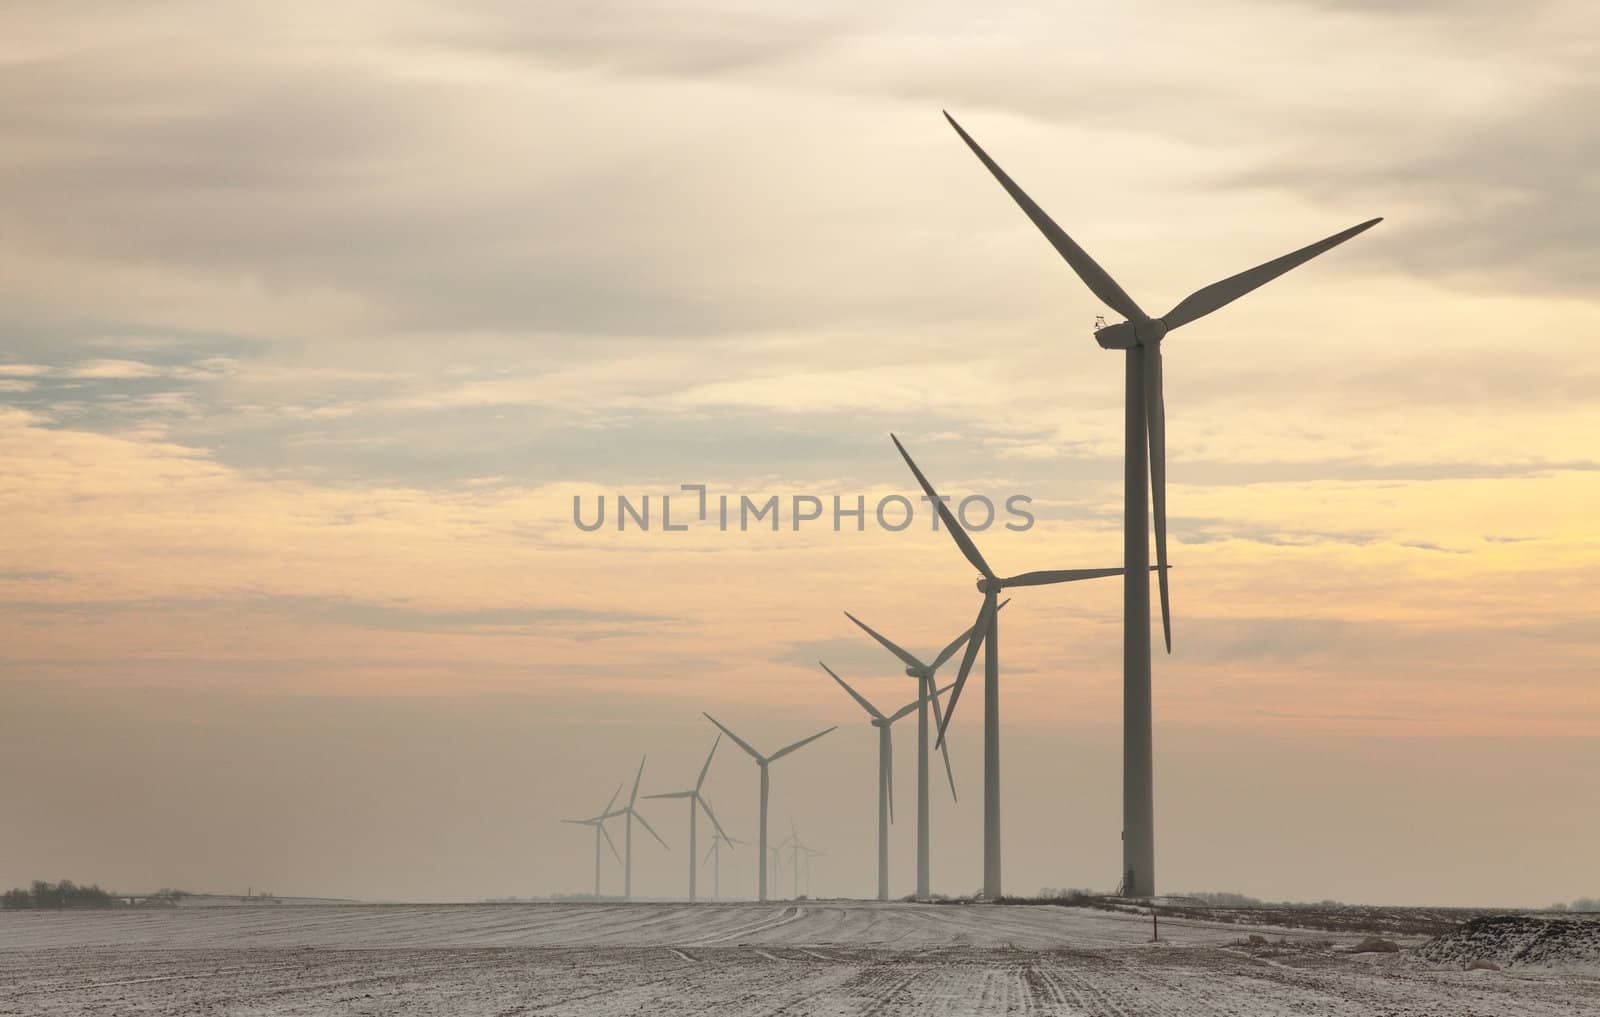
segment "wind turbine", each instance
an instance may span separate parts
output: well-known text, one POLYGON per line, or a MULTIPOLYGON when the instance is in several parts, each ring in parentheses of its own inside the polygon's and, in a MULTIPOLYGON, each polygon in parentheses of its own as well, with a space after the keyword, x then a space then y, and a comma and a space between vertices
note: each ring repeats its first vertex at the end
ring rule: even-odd
MULTIPOLYGON (((891 715, 885 715, 849 685, 836 673, 820 660, 819 665, 868 713, 870 724, 878 729, 878 900, 885 901, 889 900, 888 875, 889 843, 889 826, 893 819, 893 757, 891 727, 894 722, 920 709, 925 720, 927 703, 953 688, 953 683, 932 693, 923 692, 918 698, 891 715)), ((918 777, 925 783, 926 777, 925 769, 918 777)), ((918 789, 925 792, 925 786, 918 789)), ((920 761, 925 765, 925 757, 920 761)))
POLYGON ((802 846, 802 850, 804 854, 804 871, 806 894, 808 898, 814 899, 814 891, 812 883, 811 866, 811 860, 816 857, 826 857, 826 852, 802 846))
POLYGON ((709 804, 700 793, 721 737, 720 733, 713 744, 693 788, 686 790, 644 796, 648 799, 683 798, 689 802, 689 901, 696 901, 696 882, 698 862, 697 847, 697 814, 702 807, 713 823, 716 833, 721 834, 722 830, 709 804))
POLYGON ((985 596, 967 645, 940 732, 941 745, 980 645, 985 646, 984 790, 984 895, 993 901, 1001 895, 1001 859, 999 773, 998 594, 1006 588, 1055 584, 1121 575, 1123 568, 1034 571, 1002 579, 995 574, 949 508, 921 472, 897 437, 890 437, 935 508, 962 554, 982 574, 976 586, 985 596))
POLYGON ((598 901, 601 895, 601 838, 603 837, 620 863, 622 858, 604 825, 606 820, 622 813, 611 810, 622 788, 620 782, 604 809, 594 817, 583 819, 567 819, 562 822, 571 824, 593 826, 595 833, 594 890, 594 898, 598 901))
POLYGON ((810 858, 825 854, 806 845, 800 837, 791 818, 791 834, 775 849, 780 852, 786 847, 791 851, 791 866, 795 899, 799 899, 802 871, 805 878, 806 894, 809 898, 811 892, 810 869, 810 858))
POLYGON ((759 888, 758 899, 764 903, 767 899, 767 822, 769 791, 769 768, 771 763, 836 729, 836 725, 785 747, 768 756, 763 755, 708 713, 702 714, 755 760, 760 770, 760 808, 759 847, 760 867, 758 884, 759 888))
POLYGON ((714 875, 713 900, 720 900, 720 856, 722 844, 726 843, 731 851, 736 844, 742 844, 746 842, 728 836, 717 826, 713 831, 713 843, 702 863, 709 862, 713 864, 714 875))
POLYGON ((1129 896, 1151 896, 1155 894, 1149 612, 1147 496, 1152 500, 1164 642, 1169 653, 1171 646, 1166 531, 1165 428, 1161 342, 1170 331, 1199 319, 1383 221, 1376 217, 1305 247, 1197 290, 1160 318, 1151 319, 1124 289, 1033 201, 946 112, 950 125, 1090 290, 1125 320, 1095 330, 1094 337, 1102 348, 1126 351, 1125 382, 1124 680, 1123 884, 1129 896))
POLYGON ((625 863, 624 900, 632 900, 631 884, 632 828, 633 821, 637 819, 644 827, 663 847, 667 847, 666 843, 635 808, 640 782, 647 757, 641 756, 641 763, 634 782, 627 805, 612 815, 627 815, 625 830, 625 863))
MULTIPOLYGON (((922 901, 930 898, 929 730, 927 705, 919 700, 918 739, 917 896, 922 901)), ((974 628, 969 628, 944 648, 930 664, 926 664, 877 632, 849 612, 844 612, 850 620, 906 664, 906 675, 918 679, 919 693, 925 695, 933 686, 935 672, 973 636, 974 628)), ((939 747, 942 753, 953 800, 957 798, 947 744, 940 738, 939 747)), ((938 695, 931 698, 934 725, 940 730, 943 726, 938 695)), ((1008 600, 999 604, 997 610, 1008 604, 1008 600)))

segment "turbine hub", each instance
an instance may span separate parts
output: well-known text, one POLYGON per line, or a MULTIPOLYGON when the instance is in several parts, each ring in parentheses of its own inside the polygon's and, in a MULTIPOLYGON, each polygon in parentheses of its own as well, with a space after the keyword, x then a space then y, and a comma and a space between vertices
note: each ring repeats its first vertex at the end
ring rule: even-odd
POLYGON ((1163 319, 1152 319, 1139 322, 1135 325, 1135 333, 1138 343, 1143 346, 1151 346, 1158 342, 1164 337, 1168 329, 1163 319))
MULTIPOLYGON (((980 577, 975 584, 979 592, 988 593, 989 591, 990 580, 984 577, 980 577)), ((995 592, 998 592, 1002 588, 997 580, 995 583, 995 592)))

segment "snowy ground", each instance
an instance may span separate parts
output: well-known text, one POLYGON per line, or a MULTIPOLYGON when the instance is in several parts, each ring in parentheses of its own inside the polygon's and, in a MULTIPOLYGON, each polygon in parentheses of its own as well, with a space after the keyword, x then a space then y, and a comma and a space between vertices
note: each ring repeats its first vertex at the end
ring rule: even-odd
POLYGON ((1353 955, 1336 950, 1361 936, 1166 920, 1160 944, 1150 944, 1148 918, 1071 908, 935 906, 805 902, 797 904, 668 905, 273 906, 74 913, 0 912, 0 1014, 440 1015, 699 1014, 1329 1014, 1571 1015, 1600 1013, 1600 977, 1591 971, 1465 971, 1403 954, 1353 955), (1271 939, 1271 947, 1242 945, 1252 931, 1271 939))

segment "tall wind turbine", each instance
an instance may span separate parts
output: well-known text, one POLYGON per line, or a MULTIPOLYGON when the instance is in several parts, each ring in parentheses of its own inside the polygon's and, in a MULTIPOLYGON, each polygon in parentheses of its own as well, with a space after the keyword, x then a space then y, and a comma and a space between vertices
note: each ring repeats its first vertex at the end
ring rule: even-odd
POLYGON ((722 737, 718 734, 692 789, 644 796, 648 799, 683 798, 689 801, 689 902, 696 901, 698 859, 697 850, 697 817, 699 809, 704 809, 718 834, 723 832, 709 804, 701 794, 701 789, 705 781, 713 758, 722 737))
POLYGON ((567 819, 562 822, 571 824, 593 826, 595 833, 594 888, 594 898, 599 901, 601 894, 601 838, 603 837, 620 863, 622 858, 604 825, 606 820, 622 813, 611 811, 622 788, 620 782, 607 804, 596 816, 584 819, 567 819))
MULTIPOLYGON (((893 819, 893 755, 891 729, 893 723, 920 709, 925 719, 928 700, 935 700, 953 687, 953 683, 932 693, 923 692, 918 698, 891 715, 885 715, 855 690, 822 661, 818 664, 867 712, 870 724, 878 729, 878 899, 886 902, 889 898, 889 826, 893 819)), ((919 775, 925 780, 925 772, 919 775)))
POLYGON ((1379 223, 1376 217, 1305 247, 1197 290, 1160 318, 1151 319, 1124 289, 1029 197, 946 112, 951 126, 1096 297, 1126 320, 1097 329, 1093 335, 1101 348, 1126 351, 1125 388, 1124 680, 1123 886, 1130 897, 1155 894, 1150 659, 1147 498, 1152 498, 1163 631, 1167 652, 1172 652, 1167 566, 1165 476, 1165 428, 1161 342, 1170 331, 1203 317, 1379 223))
POLYGON ((998 596, 1006 588, 1055 584, 1121 575, 1123 568, 1034 571, 1003 579, 995 574, 949 508, 921 472, 897 437, 890 436, 963 555, 982 574, 976 586, 985 595, 971 637, 968 642, 940 732, 941 745, 980 645, 985 647, 984 790, 984 895, 993 901, 1001 895, 1001 842, 1000 838, 998 596))
POLYGON ((767 899, 767 846, 768 834, 767 823, 769 792, 769 770, 770 764, 831 732, 836 727, 831 727, 778 750, 769 756, 763 755, 708 713, 702 714, 755 760, 760 770, 759 845, 760 867, 758 885, 759 889, 758 898, 764 903, 767 899))
POLYGON ((624 899, 631 901, 632 823, 636 819, 663 847, 667 847, 666 843, 635 808, 638 793, 646 758, 642 756, 640 765, 627 805, 613 814, 626 816, 625 837, 625 862, 624 899))
MULTIPOLYGON (((929 725, 928 701, 919 700, 918 708, 917 843, 917 899, 930 899, 929 725)), ((970 628, 945 647, 930 664, 926 664, 867 625, 849 612, 845 612, 847 617, 870 636, 905 663, 907 676, 918 679, 919 693, 924 696, 933 688, 935 672, 956 653, 973 635, 974 629, 970 628)), ((947 744, 941 738, 938 746, 942 753, 953 800, 957 798, 947 744)), ((930 698, 935 726, 942 729, 943 725, 938 695, 930 698)), ((999 604, 997 610, 1008 604, 1008 600, 999 604)))

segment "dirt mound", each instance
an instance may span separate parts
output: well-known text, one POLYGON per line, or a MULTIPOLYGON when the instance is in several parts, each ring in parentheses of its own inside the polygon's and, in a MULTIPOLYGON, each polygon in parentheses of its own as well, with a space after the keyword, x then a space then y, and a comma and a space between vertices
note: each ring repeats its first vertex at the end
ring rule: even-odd
POLYGON ((1600 970, 1600 917, 1500 915, 1472 919, 1456 929, 1433 938, 1416 949, 1417 957, 1432 963, 1468 967, 1480 960, 1492 961, 1503 967, 1579 967, 1600 970))

